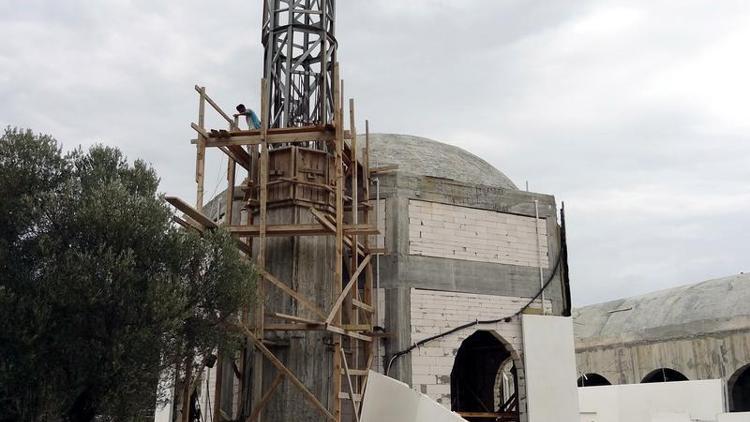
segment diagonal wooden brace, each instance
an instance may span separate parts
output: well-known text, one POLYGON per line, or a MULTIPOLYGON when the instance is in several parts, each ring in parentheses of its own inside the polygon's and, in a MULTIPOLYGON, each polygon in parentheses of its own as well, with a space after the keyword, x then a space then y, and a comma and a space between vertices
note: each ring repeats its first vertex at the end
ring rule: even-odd
POLYGON ((351 290, 356 283, 361 273, 369 263, 371 259, 372 255, 366 255, 365 257, 359 265, 349 281, 337 299, 332 308, 326 320, 326 324, 331 324, 336 314, 339 310, 344 300, 351 290))
POLYGON ((255 422, 258 418, 263 410, 270 400, 273 394, 284 378, 285 374, 280 372, 275 378, 272 383, 267 392, 263 396, 260 401, 251 414, 246 420, 246 422, 255 422))
POLYGON ((255 346, 266 358, 270 363, 286 376, 286 378, 298 388, 306 400, 312 404, 314 408, 329 420, 336 422, 336 419, 317 398, 273 353, 256 337, 252 331, 243 324, 240 326, 244 334, 253 342, 255 346))
POLYGON ((322 319, 326 319, 326 315, 317 306, 300 294, 281 281, 266 270, 260 270, 259 272, 262 277, 295 299, 302 305, 314 313, 322 319))

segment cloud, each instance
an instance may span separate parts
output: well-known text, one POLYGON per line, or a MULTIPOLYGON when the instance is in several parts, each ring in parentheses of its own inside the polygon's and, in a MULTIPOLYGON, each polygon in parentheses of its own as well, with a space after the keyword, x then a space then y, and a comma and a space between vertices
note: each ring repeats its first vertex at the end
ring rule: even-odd
MULTIPOLYGON (((625 2, 616 0, 548 1, 431 0, 397 1, 347 0, 338 4, 337 38, 347 94, 357 98, 358 117, 370 119, 372 130, 426 136, 466 148, 501 169, 521 187, 527 179, 532 190, 553 194, 566 204, 575 303, 590 303, 747 270, 750 247, 744 237, 750 225, 747 182, 750 178, 750 78, 750 64, 745 45, 750 33, 750 5, 742 2, 642 0, 625 2)), ((262 67, 260 36, 260 3, 241 0, 206 1, 86 0, 0 0, 0 124, 19 125, 55 135, 68 147, 103 142, 116 145, 132 158, 142 157, 154 164, 162 178, 162 191, 193 199, 194 148, 189 143, 197 110, 196 83, 207 87, 209 94, 228 111, 237 103, 257 104, 262 67)), ((220 190, 224 179, 220 153, 211 151, 207 173, 207 194, 220 190)), ((211 126, 224 125, 215 114, 208 114, 211 126)))

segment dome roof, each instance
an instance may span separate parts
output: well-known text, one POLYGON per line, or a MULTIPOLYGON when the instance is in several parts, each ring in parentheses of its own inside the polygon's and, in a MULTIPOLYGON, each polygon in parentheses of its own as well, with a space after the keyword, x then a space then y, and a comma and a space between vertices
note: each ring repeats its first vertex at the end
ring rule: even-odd
MULTIPOLYGON (((423 176, 454 180, 460 182, 514 190, 518 189, 510 179, 497 169, 482 159, 458 147, 425 138, 407 135, 389 134, 370 134, 370 167, 377 167, 391 165, 398 165, 398 171, 423 176)), ((364 135, 358 135, 358 144, 364 147, 364 135)))
POLYGON ((683 286, 637 296, 584 307, 574 310, 576 338, 580 339, 597 338, 612 338, 650 337, 650 331, 658 330, 661 336, 680 331, 677 327, 699 322, 707 329, 712 325, 709 321, 726 321, 740 317, 750 317, 750 274, 741 274, 683 286))

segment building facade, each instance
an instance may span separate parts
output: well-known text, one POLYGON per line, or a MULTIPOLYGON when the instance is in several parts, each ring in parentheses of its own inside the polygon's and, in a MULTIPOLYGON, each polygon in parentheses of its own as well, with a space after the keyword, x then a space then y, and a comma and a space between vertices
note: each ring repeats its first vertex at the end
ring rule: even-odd
POLYGON ((731 276, 629 298, 583 307, 574 311, 577 363, 579 373, 578 386, 584 386, 689 380, 722 379, 725 384, 728 410, 733 411, 750 411, 750 273, 731 276))

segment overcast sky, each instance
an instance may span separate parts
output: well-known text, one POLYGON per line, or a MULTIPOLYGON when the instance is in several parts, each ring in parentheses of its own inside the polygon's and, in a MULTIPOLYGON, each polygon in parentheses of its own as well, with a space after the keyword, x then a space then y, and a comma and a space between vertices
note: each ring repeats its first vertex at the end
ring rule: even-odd
MULTIPOLYGON (((372 131, 420 135, 463 147, 494 165, 522 187, 528 179, 532 191, 553 194, 566 205, 574 301, 579 306, 750 270, 750 1, 673 1, 339 0, 338 17, 339 54, 347 95, 357 97, 358 117, 370 119, 372 131)), ((193 201, 194 148, 188 144, 198 109, 194 84, 206 85, 209 94, 230 111, 235 103, 257 104, 261 73, 260 0, 0 0, 0 124, 26 127, 56 136, 67 148, 99 142, 120 147, 131 159, 140 157, 152 163, 162 179, 161 190, 193 201)), ((221 188, 220 153, 214 151, 207 174, 207 195, 221 188)))

